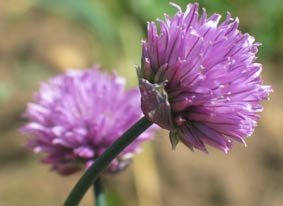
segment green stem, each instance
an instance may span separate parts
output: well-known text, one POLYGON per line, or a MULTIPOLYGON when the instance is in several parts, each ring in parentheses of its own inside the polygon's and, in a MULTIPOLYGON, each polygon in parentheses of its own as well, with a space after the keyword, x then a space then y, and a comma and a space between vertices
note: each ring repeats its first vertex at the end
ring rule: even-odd
POLYGON ((126 147, 133 141, 143 132, 153 124, 151 122, 145 118, 147 117, 143 117, 131 127, 104 152, 86 171, 74 187, 64 204, 64 206, 78 206, 79 203, 88 189, 93 183, 107 167, 116 156, 126 147))
POLYGON ((103 186, 101 179, 102 178, 98 178, 95 182, 93 186, 95 197, 95 204, 96 202, 95 206, 106 206, 105 197, 104 193, 103 186))

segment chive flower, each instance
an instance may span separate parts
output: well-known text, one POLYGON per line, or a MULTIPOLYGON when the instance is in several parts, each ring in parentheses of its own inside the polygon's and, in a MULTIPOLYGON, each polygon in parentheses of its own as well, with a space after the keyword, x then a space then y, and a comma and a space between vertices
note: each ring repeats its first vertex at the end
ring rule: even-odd
MULTIPOLYGON (((97 68, 93 68, 85 71, 71 70, 64 74, 52 78, 47 82, 41 84, 40 89, 34 96, 34 102, 28 104, 24 116, 29 121, 20 129, 24 133, 33 136, 28 142, 28 147, 36 153, 43 153, 42 162, 51 165, 53 170, 63 175, 69 175, 81 169, 87 168, 116 140, 133 124, 143 115, 140 109, 140 94, 137 88, 125 90, 125 79, 121 78, 114 74, 110 74, 102 72, 97 68)), ((116 173, 126 168, 134 154, 140 151, 139 145, 153 137, 153 130, 149 129, 138 137, 133 143, 125 148, 111 163, 105 172, 110 173, 116 173)))
POLYGON ((237 141, 246 145, 244 138, 253 133, 259 118, 258 112, 263 112, 263 107, 259 104, 262 100, 267 99, 272 88, 263 84, 261 77, 262 64, 255 62, 259 44, 251 35, 242 33, 238 30, 239 18, 233 19, 229 13, 224 21, 220 22, 221 15, 215 14, 208 17, 204 8, 200 16, 198 3, 187 4, 186 10, 183 12, 177 4, 171 4, 179 9, 172 18, 165 14, 165 20, 157 20, 159 27, 153 22, 148 22, 147 40, 142 41, 142 54, 141 67, 136 68, 139 78, 139 85, 141 93, 141 106, 144 114, 149 120, 170 131, 170 139, 174 149, 179 140, 190 148, 207 152, 206 144, 227 153, 232 146, 232 141, 237 141))

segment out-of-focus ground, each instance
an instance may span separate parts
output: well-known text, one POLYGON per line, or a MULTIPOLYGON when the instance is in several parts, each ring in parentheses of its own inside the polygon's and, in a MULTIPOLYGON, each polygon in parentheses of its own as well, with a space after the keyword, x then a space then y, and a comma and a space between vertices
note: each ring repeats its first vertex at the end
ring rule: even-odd
MULTIPOLYGON (((31 100, 33 92, 37 90, 39 83, 58 73, 62 72, 69 68, 83 68, 98 64, 109 70, 116 69, 119 74, 127 78, 129 87, 138 85, 133 65, 140 62, 140 40, 145 37, 146 21, 161 18, 164 12, 172 14, 175 9, 168 6, 168 2, 159 0, 146 1, 122 0, 118 1, 34 0, 0 0, 0 176, 0 206, 31 206, 36 205, 45 206, 62 205, 69 192, 81 174, 70 177, 61 177, 55 173, 49 172, 49 166, 39 164, 39 158, 23 147, 28 137, 19 134, 18 129, 24 122, 21 116, 27 102, 31 100)), ((283 162, 282 121, 283 57, 282 53, 283 41, 283 6, 280 0, 263 1, 263 0, 240 1, 204 0, 199 2, 207 8, 208 13, 231 11, 232 15, 240 18, 240 28, 256 37, 263 45, 260 49, 258 61, 264 65, 263 78, 266 84, 272 84, 275 92, 271 94, 270 101, 263 103, 265 108, 255 133, 247 139, 248 147, 236 143, 228 156, 211 148, 208 155, 197 151, 192 152, 180 144, 175 151, 171 151, 167 132, 161 131, 156 134, 157 138, 144 146, 144 152, 136 157, 133 165, 124 172, 116 176, 104 177, 110 206, 245 206, 283 206, 283 189, 282 166, 283 162)), ((83 200, 82 205, 93 205, 91 191, 83 200)), ((179 1, 184 6, 186 1, 179 1)))

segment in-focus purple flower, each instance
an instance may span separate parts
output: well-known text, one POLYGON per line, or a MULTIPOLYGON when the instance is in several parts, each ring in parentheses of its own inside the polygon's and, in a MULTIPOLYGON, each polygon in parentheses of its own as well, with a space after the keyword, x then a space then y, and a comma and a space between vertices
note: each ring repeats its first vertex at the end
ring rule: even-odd
MULTIPOLYGON (((43 163, 52 164, 52 169, 63 175, 69 175, 85 167, 89 167, 111 144, 142 116, 140 108, 140 95, 138 88, 127 90, 124 89, 125 80, 113 74, 111 75, 102 72, 97 68, 84 71, 69 71, 65 74, 52 78, 46 83, 42 83, 39 92, 34 95, 34 103, 29 103, 24 115, 29 121, 21 130, 25 133, 33 136, 28 143, 28 147, 37 153, 45 153, 46 155, 42 160, 43 163)), ((149 129, 141 135, 129 146, 124 149, 111 163, 106 172, 113 173, 117 172, 125 168, 130 163, 132 155, 140 151, 139 146, 141 142, 151 139, 153 130, 149 129)))
POLYGON ((142 63, 141 68, 137 68, 140 84, 142 110, 147 118, 163 128, 170 130, 170 139, 174 149, 179 140, 192 149, 195 148, 207 152, 206 143, 227 153, 231 147, 233 139, 246 145, 244 138, 252 134, 256 125, 256 120, 260 117, 257 113, 263 111, 260 101, 267 98, 272 87, 263 85, 260 75, 262 68, 261 64, 255 63, 258 44, 254 42, 254 38, 248 34, 242 34, 238 29, 239 19, 233 20, 229 13, 223 22, 219 23, 221 17, 218 13, 208 17, 204 8, 201 17, 198 12, 198 3, 188 4, 186 9, 183 13, 179 5, 173 4, 179 11, 171 18, 165 14, 165 21, 159 20, 159 30, 154 22, 149 22, 147 41, 142 41, 142 63))

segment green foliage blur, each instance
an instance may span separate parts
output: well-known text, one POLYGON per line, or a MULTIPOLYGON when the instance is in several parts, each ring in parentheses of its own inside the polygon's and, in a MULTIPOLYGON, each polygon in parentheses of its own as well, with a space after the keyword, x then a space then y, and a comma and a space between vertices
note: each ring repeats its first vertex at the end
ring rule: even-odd
MULTIPOLYGON (((169 5, 169 1, 159 0, 143 0, 139 1, 133 0, 123 0, 113 1, 109 0, 103 1, 83 0, 82 1, 70 0, 39 0, 37 6, 50 12, 56 12, 59 14, 65 15, 86 25, 100 40, 106 46, 118 47, 118 51, 123 48, 128 47, 122 41, 118 31, 118 27, 123 27, 124 32, 131 32, 131 28, 121 24, 124 18, 129 18, 145 35, 146 29, 146 22, 156 20, 156 18, 163 18, 164 13, 171 15, 177 10, 169 5)), ((242 0, 199 0, 200 8, 204 7, 209 14, 216 13, 221 13, 224 19, 227 11, 231 12, 234 17, 240 17, 240 28, 243 32, 247 32, 256 37, 256 39, 264 45, 259 55, 269 60, 282 61, 282 48, 283 26, 283 5, 281 0, 272 0, 268 1, 260 0, 252 0, 248 1, 242 0)), ((190 1, 180 1, 176 1, 183 9, 190 1)), ((114 48, 114 52, 118 52, 114 48)))

